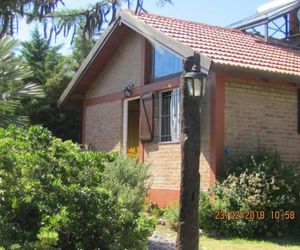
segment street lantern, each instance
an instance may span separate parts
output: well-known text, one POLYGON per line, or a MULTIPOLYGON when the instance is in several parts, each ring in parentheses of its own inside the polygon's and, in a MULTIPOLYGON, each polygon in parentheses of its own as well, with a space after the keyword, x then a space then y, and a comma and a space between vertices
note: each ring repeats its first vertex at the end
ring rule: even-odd
POLYGON ((199 54, 194 55, 184 59, 181 81, 182 94, 181 99, 181 139, 181 174, 180 193, 179 214, 177 235, 176 246, 176 250, 197 250, 199 246, 199 241, 198 214, 199 202, 200 180, 199 163, 201 149, 200 147, 201 143, 200 108, 201 102, 199 97, 205 95, 206 90, 207 74, 201 72, 200 67, 201 63, 199 54))
POLYGON ((189 96, 199 97, 200 96, 204 96, 206 92, 207 75, 200 71, 197 65, 195 64, 194 64, 190 72, 185 73, 185 77, 187 84, 189 96))

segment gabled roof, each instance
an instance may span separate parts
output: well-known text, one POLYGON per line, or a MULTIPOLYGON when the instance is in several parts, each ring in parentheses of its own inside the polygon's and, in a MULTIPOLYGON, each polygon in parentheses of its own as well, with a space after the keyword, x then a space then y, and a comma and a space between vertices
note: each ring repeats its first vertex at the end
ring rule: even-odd
POLYGON ((83 99, 82 93, 88 86, 92 79, 99 71, 99 65, 103 67, 105 60, 109 60, 109 54, 112 49, 117 46, 117 42, 129 29, 136 31, 150 40, 159 43, 164 46, 182 56, 187 57, 193 55, 195 51, 201 55, 201 66, 204 71, 209 71, 213 62, 214 69, 232 70, 238 69, 247 72, 266 72, 270 75, 280 75, 282 79, 295 83, 300 82, 300 52, 286 47, 282 44, 276 44, 265 43, 261 37, 243 32, 243 31, 198 23, 146 13, 135 15, 131 12, 127 11, 120 11, 116 20, 102 35, 58 101, 59 106, 63 105, 66 101, 70 99, 79 101, 83 99), (92 69, 97 67, 98 71, 92 69), (110 50, 106 49, 110 46, 110 50))
POLYGON ((189 47, 200 52, 204 55, 212 59, 214 63, 225 65, 229 65, 251 69, 274 72, 293 75, 300 77, 300 51, 293 50, 280 43, 275 44, 265 43, 260 36, 249 34, 239 30, 186 21, 173 18, 144 13, 135 17, 140 20, 189 47))

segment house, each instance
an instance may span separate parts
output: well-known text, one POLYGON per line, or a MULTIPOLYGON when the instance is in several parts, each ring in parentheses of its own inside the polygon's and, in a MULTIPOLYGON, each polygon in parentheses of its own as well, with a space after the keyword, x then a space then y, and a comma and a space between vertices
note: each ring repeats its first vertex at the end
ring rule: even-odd
POLYGON ((148 199, 156 202, 162 206, 177 200, 179 196, 181 155, 180 141, 179 102, 182 59, 192 55, 196 52, 200 55, 201 68, 208 73, 207 94, 201 99, 201 151, 200 164, 201 188, 206 190, 224 170, 223 163, 225 154, 233 154, 252 150, 259 146, 276 149, 286 161, 300 160, 300 96, 299 92, 300 74, 300 51, 296 48, 289 46, 289 42, 278 42, 267 41, 261 36, 230 28, 224 28, 146 13, 136 15, 132 12, 120 10, 116 21, 107 28, 95 45, 59 99, 59 105, 65 107, 76 107, 82 109, 82 144, 89 144, 92 149, 103 151, 122 151, 130 155, 137 155, 140 161, 150 163, 151 186, 148 199))

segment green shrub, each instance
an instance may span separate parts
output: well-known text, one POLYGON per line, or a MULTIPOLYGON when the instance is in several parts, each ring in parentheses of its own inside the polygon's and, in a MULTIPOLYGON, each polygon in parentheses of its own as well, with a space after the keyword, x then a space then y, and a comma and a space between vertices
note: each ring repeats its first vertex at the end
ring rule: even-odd
POLYGON ((171 205, 166 207, 164 210, 163 216, 166 221, 166 225, 171 229, 175 231, 177 231, 178 227, 179 211, 179 205, 176 203, 175 203, 171 205))
MULTIPOLYGON (((201 229, 201 224, 207 225, 206 226, 206 227, 210 227, 211 226, 211 222, 210 218, 213 218, 214 213, 213 208, 210 202, 208 194, 202 191, 200 191, 199 202, 199 215, 198 213, 199 219, 199 225, 201 229)), ((166 221, 166 225, 171 229, 175 231, 177 231, 178 227, 179 211, 179 204, 177 203, 173 203, 175 204, 170 205, 163 209, 163 217, 166 221)), ((213 230, 215 225, 214 224, 212 228, 213 230)))
POLYGON ((203 230, 211 232, 214 230, 218 227, 219 227, 218 222, 219 221, 212 221, 212 220, 214 217, 214 209, 211 203, 211 198, 209 197, 209 193, 204 192, 200 191, 199 204, 199 215, 198 213, 199 219, 199 228, 201 229, 205 229, 203 230))
POLYGON ((299 193, 299 180, 297 175, 293 170, 293 166, 284 164, 279 155, 275 152, 258 149, 254 154, 246 154, 235 159, 231 159, 227 161, 227 168, 229 176, 220 183, 216 184, 209 194, 211 198, 206 198, 206 202, 200 203, 202 211, 203 210, 200 221, 200 227, 209 233, 238 236, 279 236, 294 233, 299 225, 299 220, 296 216, 300 214, 299 205, 300 200, 299 193), (235 216, 231 213, 234 219, 216 219, 215 216, 230 215, 229 212, 236 212, 235 216), (280 211, 283 216, 279 219, 272 218, 271 215, 276 211, 280 211), (295 211, 295 220, 287 219, 292 215, 291 211, 295 211), (252 220, 250 216, 250 211, 254 211, 254 220, 251 212, 252 220), (241 216, 249 217, 248 218, 236 219, 241 216))
POLYGON ((141 211, 145 203, 145 199, 146 187, 145 183, 149 176, 148 173, 148 165, 139 163, 137 159, 133 158, 127 158, 123 156, 119 156, 117 159, 107 164, 103 173, 103 187, 111 191, 112 195, 116 197, 121 204, 128 209, 136 213, 137 212, 141 211))
MULTIPOLYGON (((12 126, 7 129, 0 129, 0 245, 8 249, 11 245, 19 246, 23 249, 106 249, 144 249, 147 238, 151 233, 154 227, 154 220, 141 215, 139 210, 132 211, 128 208, 111 191, 106 189, 107 176, 104 172, 106 166, 115 161, 130 165, 124 158, 120 160, 116 154, 112 153, 89 152, 83 151, 76 145, 69 141, 64 142, 52 136, 49 131, 39 126, 35 126, 25 129, 12 126)), ((115 190, 125 187, 119 183, 115 183, 115 190)))

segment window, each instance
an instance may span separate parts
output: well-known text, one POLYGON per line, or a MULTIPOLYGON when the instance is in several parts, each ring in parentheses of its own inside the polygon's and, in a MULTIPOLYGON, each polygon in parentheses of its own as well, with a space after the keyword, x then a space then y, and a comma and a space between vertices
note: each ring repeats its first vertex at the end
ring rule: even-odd
POLYGON ((179 122, 180 116, 180 92, 178 88, 175 88, 177 89, 161 92, 160 91, 160 96, 159 100, 160 100, 159 120, 160 124, 159 137, 159 141, 162 142, 172 142, 177 141, 179 140, 180 130, 180 120, 179 122))
POLYGON ((182 70, 182 59, 177 55, 171 53, 155 45, 152 49, 152 81, 154 81, 162 78, 171 77, 176 75, 180 75, 180 74, 182 70))

